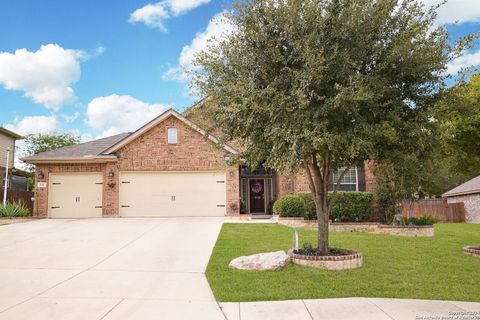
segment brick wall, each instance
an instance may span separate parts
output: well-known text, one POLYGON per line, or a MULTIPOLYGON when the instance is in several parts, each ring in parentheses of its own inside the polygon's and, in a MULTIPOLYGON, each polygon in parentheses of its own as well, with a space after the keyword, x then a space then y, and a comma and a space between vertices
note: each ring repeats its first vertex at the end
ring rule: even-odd
MULTIPOLYGON (((278 174, 278 184, 279 196, 284 196, 282 195, 301 192, 310 192, 309 182, 305 172, 302 170, 293 176, 291 175, 286 175, 278 174)), ((365 178, 365 191, 370 192, 375 191, 376 187, 375 177, 373 173, 372 168, 373 162, 366 161, 364 166, 365 178)))
MULTIPOLYGON (((172 116, 125 146, 117 151, 119 162, 100 164, 79 164, 37 165, 37 172, 44 171, 45 178, 41 181, 48 182, 49 172, 103 172, 103 216, 118 216, 119 196, 119 171, 202 171, 213 170, 226 172, 226 209, 227 215, 239 215, 240 200, 239 183, 239 173, 238 166, 227 167, 224 159, 227 153, 223 148, 218 148, 211 142, 205 139, 203 135, 172 116), (166 129, 172 127, 177 128, 178 143, 174 145, 168 144, 166 129), (107 177, 110 170, 115 174, 113 178, 107 177)), ((48 210, 48 189, 37 189, 34 213, 38 217, 47 216, 48 210)))

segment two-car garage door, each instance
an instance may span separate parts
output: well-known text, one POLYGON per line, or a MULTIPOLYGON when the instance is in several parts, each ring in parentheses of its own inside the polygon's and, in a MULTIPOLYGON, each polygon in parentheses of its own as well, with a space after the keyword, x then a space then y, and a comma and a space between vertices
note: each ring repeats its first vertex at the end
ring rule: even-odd
POLYGON ((226 193, 225 172, 123 172, 120 176, 120 217, 184 216, 225 216, 226 193))
MULTIPOLYGON (((225 172, 121 172, 119 179, 119 214, 123 217, 154 217, 197 216, 225 216, 226 194, 225 172)), ((102 217, 102 194, 103 190, 102 173, 51 173, 49 185, 49 217, 56 218, 83 218, 102 217)))

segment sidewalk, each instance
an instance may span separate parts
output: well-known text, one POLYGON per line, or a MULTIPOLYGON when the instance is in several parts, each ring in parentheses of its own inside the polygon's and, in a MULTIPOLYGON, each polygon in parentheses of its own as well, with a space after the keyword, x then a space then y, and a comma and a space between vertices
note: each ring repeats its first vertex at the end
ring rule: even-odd
POLYGON ((393 320, 435 320, 480 320, 480 303, 449 301, 439 301, 403 299, 369 298, 342 298, 337 299, 296 300, 282 301, 224 303, 219 304, 227 320, 321 320, 325 319, 332 320, 393 320))

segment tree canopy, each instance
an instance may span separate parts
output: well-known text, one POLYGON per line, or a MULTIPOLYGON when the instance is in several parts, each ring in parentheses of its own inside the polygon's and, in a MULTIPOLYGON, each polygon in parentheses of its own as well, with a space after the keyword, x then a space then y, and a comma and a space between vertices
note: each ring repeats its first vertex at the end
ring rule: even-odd
POLYGON ((25 146, 23 152, 25 156, 28 156, 60 148, 77 144, 80 142, 80 137, 76 136, 72 134, 64 133, 53 133, 51 134, 31 134, 26 136, 25 142, 25 146))
POLYGON ((209 98, 208 103, 216 104, 215 122, 223 131, 225 140, 239 140, 243 145, 242 158, 253 165, 263 162, 265 166, 282 171, 293 171, 304 167, 310 182, 310 189, 314 195, 319 219, 319 252, 328 252, 328 215, 331 204, 327 196, 328 182, 333 170, 361 164, 367 159, 381 161, 390 157, 393 151, 408 153, 418 149, 417 142, 429 132, 428 108, 436 102, 443 89, 447 63, 468 45, 468 38, 455 45, 449 45, 448 32, 442 27, 434 27, 435 8, 427 9, 415 0, 247 0, 237 2, 224 18, 234 31, 223 40, 211 44, 208 49, 197 56, 195 64, 198 68, 194 75, 193 86, 209 98))

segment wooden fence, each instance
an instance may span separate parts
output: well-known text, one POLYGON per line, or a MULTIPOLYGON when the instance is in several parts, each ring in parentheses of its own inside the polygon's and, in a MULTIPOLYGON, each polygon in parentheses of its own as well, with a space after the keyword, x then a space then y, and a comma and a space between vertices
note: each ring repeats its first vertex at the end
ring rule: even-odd
POLYGON ((405 200, 403 203, 403 210, 402 215, 408 218, 413 217, 420 217, 428 215, 436 218, 440 222, 465 222, 465 212, 463 203, 447 203, 447 199, 425 199, 421 200, 412 202, 405 200))
MULTIPOLYGON (((20 200, 24 202, 30 210, 32 213, 33 211, 33 203, 32 198, 34 197, 34 193, 33 192, 19 189, 8 189, 7 192, 7 201, 18 201, 20 200)), ((0 203, 3 203, 4 188, 0 188, 0 203)))

